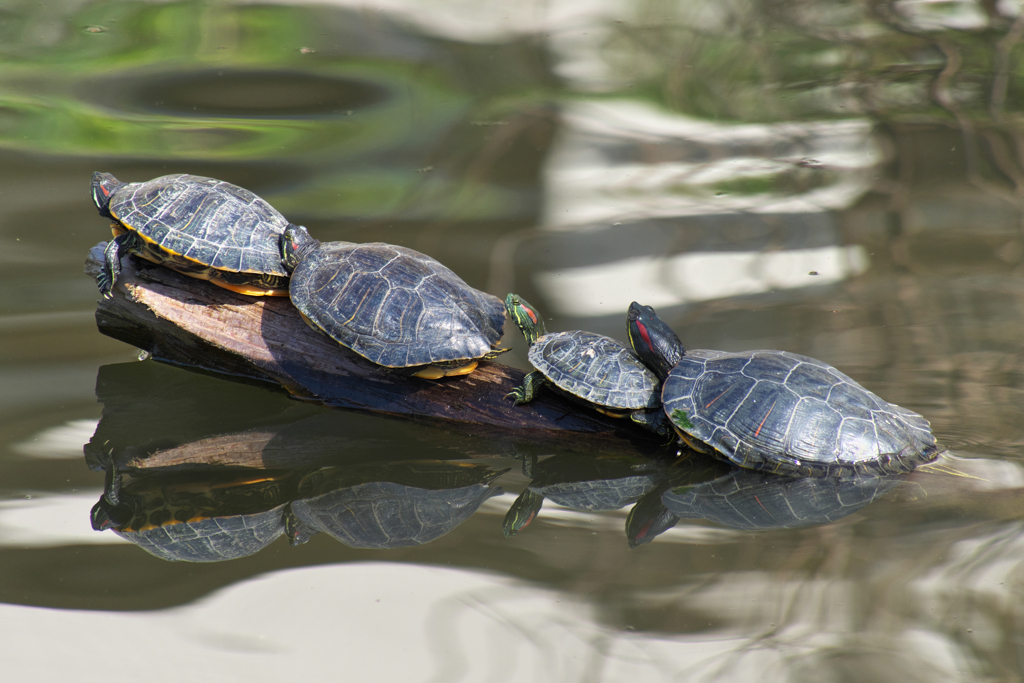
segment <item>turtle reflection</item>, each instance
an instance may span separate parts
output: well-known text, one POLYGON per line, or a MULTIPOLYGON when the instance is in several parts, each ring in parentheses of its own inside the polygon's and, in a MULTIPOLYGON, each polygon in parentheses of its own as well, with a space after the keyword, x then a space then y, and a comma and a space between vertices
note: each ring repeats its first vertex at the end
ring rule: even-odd
POLYGON ((156 556, 169 561, 214 562, 239 558, 254 554, 284 534, 284 511, 289 501, 294 498, 301 472, 233 469, 198 474, 194 472, 156 473, 133 477, 122 484, 120 474, 111 466, 103 496, 91 511, 92 528, 100 531, 108 529, 156 556))
POLYGON ((883 476, 813 477, 796 478, 743 469, 737 469, 713 480, 700 483, 674 486, 665 485, 637 503, 627 519, 626 532, 631 546, 650 542, 657 535, 674 526, 681 519, 705 519, 728 528, 745 530, 787 529, 832 523, 854 513, 896 487, 905 477, 898 475, 883 476))
POLYGON ((663 477, 654 462, 644 458, 624 456, 554 455, 540 462, 524 461, 524 474, 532 479, 530 484, 512 504, 503 522, 503 533, 507 538, 515 535, 531 523, 538 513, 545 499, 575 510, 588 511, 606 511, 620 509, 635 502, 656 486, 663 477))
POLYGON ((299 499, 292 503, 287 527, 292 544, 304 543, 311 534, 323 531, 349 547, 379 549, 414 546, 432 541, 448 533, 469 518, 485 500, 503 493, 502 488, 489 485, 509 469, 495 470, 484 464, 428 460, 419 460, 380 464, 325 468, 309 475, 299 483, 299 499))

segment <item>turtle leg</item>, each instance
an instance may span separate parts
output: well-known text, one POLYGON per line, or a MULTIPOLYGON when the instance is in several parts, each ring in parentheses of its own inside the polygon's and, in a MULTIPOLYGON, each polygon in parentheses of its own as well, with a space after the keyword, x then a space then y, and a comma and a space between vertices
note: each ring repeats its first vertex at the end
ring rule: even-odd
POLYGON ((96 279, 100 292, 104 298, 111 298, 113 287, 121 272, 121 258, 130 251, 134 244, 133 233, 125 232, 115 237, 109 242, 104 250, 104 264, 96 279))
POLYGON ((702 453, 710 453, 714 451, 701 442, 689 436, 680 430, 676 429, 676 431, 679 436, 681 441, 685 443, 688 447, 695 451, 702 453))
POLYGON ((113 506, 120 504, 121 476, 114 460, 113 452, 111 454, 109 463, 105 473, 104 492, 103 497, 113 506))
POLYGON ((514 404, 518 405, 532 401, 535 397, 538 390, 548 382, 542 373, 538 371, 533 371, 525 376, 524 382, 521 386, 514 388, 510 393, 506 394, 506 398, 511 396, 514 400, 514 404))
POLYGON ((672 429, 669 420, 662 409, 648 411, 644 410, 635 410, 630 415, 632 421, 657 434, 667 436, 672 435, 672 429))

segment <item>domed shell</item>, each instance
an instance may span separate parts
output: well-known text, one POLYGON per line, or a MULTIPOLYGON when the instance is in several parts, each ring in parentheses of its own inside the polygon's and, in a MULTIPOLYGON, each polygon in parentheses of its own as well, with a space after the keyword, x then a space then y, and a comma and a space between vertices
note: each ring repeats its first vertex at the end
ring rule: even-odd
POLYGON ((386 367, 411 367, 442 362, 484 358, 501 339, 506 310, 500 299, 470 287, 449 269, 434 259, 410 249, 383 243, 356 244, 340 242, 322 243, 302 260, 293 271, 289 291, 292 303, 316 326, 340 343, 373 362, 386 367))
POLYGON ((906 471, 936 452, 936 443, 926 419, 916 413, 884 401, 844 374, 820 360, 786 352, 770 350, 733 353, 701 350, 691 351, 670 371, 661 392, 665 412, 679 429, 712 447, 730 461, 743 467, 798 474, 817 474, 851 468, 862 471, 906 471))
POLYGON ((230 183, 211 178, 185 174, 174 174, 139 183, 119 184, 110 196, 109 211, 125 228, 134 231, 170 254, 220 271, 288 276, 281 262, 279 239, 289 223, 280 213, 264 200, 253 193, 230 183))
POLYGON ((781 477, 769 473, 740 469, 712 481, 680 487, 663 492, 661 499, 666 510, 680 519, 705 519, 733 529, 750 530, 794 528, 831 523, 852 514, 893 489, 902 481, 901 476, 879 476, 857 475, 846 477, 781 477))
POLYGON ((365 483, 325 493, 311 498, 293 501, 290 508, 296 517, 313 530, 325 532, 349 547, 383 549, 414 546, 430 542, 450 532, 470 517, 484 501, 503 492, 500 487, 491 487, 484 483, 476 483, 451 489, 432 490, 391 482, 381 481, 365 483))
POLYGON ((633 410, 658 407, 660 400, 657 390, 659 383, 657 376, 642 363, 630 349, 612 338, 585 331, 572 331, 547 334, 538 339, 530 348, 528 358, 531 364, 558 387, 572 395, 601 406, 633 410))
POLYGON ((241 558, 254 554, 271 543, 284 533, 283 515, 284 505, 279 505, 269 510, 252 514, 205 518, 200 520, 165 524, 143 528, 127 527, 114 530, 117 535, 139 546, 151 554, 168 561, 205 562, 215 562, 241 558))

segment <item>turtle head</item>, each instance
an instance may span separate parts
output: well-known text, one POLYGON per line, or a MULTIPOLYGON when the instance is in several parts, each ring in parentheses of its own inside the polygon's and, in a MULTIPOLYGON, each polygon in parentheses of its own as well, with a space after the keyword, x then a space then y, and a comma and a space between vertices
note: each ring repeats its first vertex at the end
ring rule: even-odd
POLYGON ((663 380, 667 377, 668 373, 686 354, 681 341, 668 325, 658 317, 652 307, 632 302, 627 312, 627 333, 632 347, 637 356, 663 380))
POLYGON ((295 268, 305 257, 309 251, 319 246, 320 242, 309 235, 307 228, 289 223, 280 240, 280 248, 282 259, 282 264, 287 272, 291 273, 295 268))
POLYGON ((294 547, 306 543, 311 537, 319 532, 319 531, 297 517, 289 504, 283 514, 283 518, 285 529, 285 535, 290 545, 294 547))
POLYGON ((102 531, 114 527, 115 524, 110 514, 114 506, 104 496, 91 508, 90 517, 92 528, 97 531, 102 531))
POLYGON ((134 510, 130 505, 113 503, 105 494, 92 508, 90 514, 90 520, 93 530, 101 531, 113 528, 118 529, 126 525, 133 518, 134 510))
POLYGON ((110 199, 116 188, 123 184, 111 174, 102 172, 94 172, 92 176, 91 187, 92 198, 99 211, 100 215, 107 218, 115 218, 110 212, 109 207, 110 199))
POLYGON ((528 345, 532 345, 535 341, 547 332, 538 310, 514 293, 509 293, 505 300, 506 311, 511 320, 519 327, 528 345))

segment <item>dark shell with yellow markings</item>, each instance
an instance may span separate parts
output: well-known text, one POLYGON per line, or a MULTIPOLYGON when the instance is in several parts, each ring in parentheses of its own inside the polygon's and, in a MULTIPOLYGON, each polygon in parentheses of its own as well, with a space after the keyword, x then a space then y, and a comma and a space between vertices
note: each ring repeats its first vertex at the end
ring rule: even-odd
POLYGON ((659 383, 657 376, 640 361, 632 350, 612 338, 585 331, 570 331, 547 334, 539 338, 530 348, 528 355, 530 363, 555 385, 571 395, 600 406, 626 410, 658 408, 660 401, 657 390, 659 383))
POLYGON ((383 243, 356 244, 343 242, 325 242, 308 253, 293 271, 289 291, 291 301, 312 324, 340 343, 376 364, 393 368, 405 368, 488 357, 501 339, 506 310, 501 300, 471 287, 449 269, 431 257, 407 248, 383 243))
MULTIPOLYGON (((138 234, 144 243, 138 248, 141 256, 186 273, 212 279, 219 273, 255 274, 255 283, 265 283, 268 275, 281 280, 277 286, 287 286, 288 274, 281 263, 280 236, 289 224, 288 220, 262 198, 245 189, 221 180, 186 174, 162 176, 146 182, 117 184, 110 176, 114 190, 110 193, 108 210, 121 226, 138 234)), ((246 282, 247 278, 229 277, 231 282, 246 282)), ((110 174, 94 174, 104 177, 110 174)))
POLYGON ((249 556, 264 548, 284 533, 284 504, 256 514, 206 518, 189 521, 170 523, 138 529, 115 529, 115 533, 156 556, 169 561, 204 562, 217 562, 249 556))
POLYGON ((284 513, 297 481, 297 475, 266 470, 253 473, 218 472, 203 480, 187 473, 142 476, 131 480, 120 489, 117 503, 110 502, 105 494, 91 511, 93 528, 100 531, 107 529, 156 556, 168 561, 215 562, 244 557, 255 553, 285 533, 284 513))
POLYGON ((733 353, 696 349, 687 353, 663 382, 662 397, 665 411, 678 430, 710 446, 732 463, 746 468, 801 475, 840 474, 847 471, 874 472, 905 472, 935 455, 937 448, 927 420, 918 414, 883 400, 835 368, 819 360, 782 351, 768 350, 733 353))

